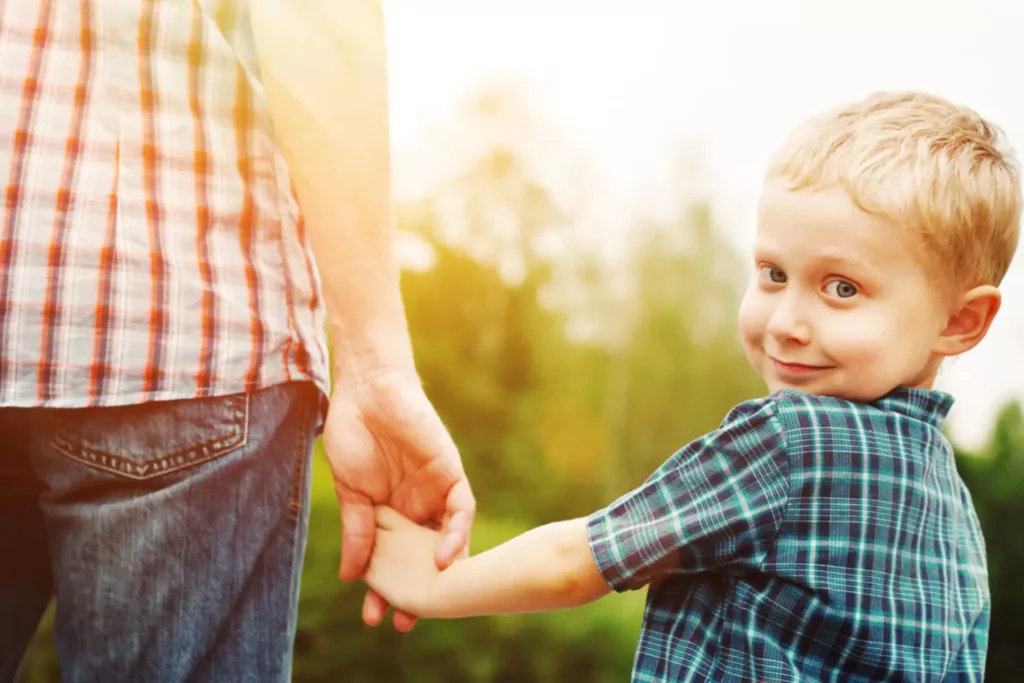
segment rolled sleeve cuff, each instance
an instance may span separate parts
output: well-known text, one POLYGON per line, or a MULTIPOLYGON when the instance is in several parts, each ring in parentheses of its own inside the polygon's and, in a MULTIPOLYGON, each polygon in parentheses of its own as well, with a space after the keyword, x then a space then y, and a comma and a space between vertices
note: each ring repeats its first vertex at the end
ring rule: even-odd
POLYGON ((616 592, 624 592, 642 587, 643 582, 637 582, 629 565, 627 557, 623 557, 622 549, 618 546, 614 534, 615 525, 610 518, 610 509, 604 509, 591 514, 587 520, 587 527, 589 546, 596 565, 609 586, 616 592))

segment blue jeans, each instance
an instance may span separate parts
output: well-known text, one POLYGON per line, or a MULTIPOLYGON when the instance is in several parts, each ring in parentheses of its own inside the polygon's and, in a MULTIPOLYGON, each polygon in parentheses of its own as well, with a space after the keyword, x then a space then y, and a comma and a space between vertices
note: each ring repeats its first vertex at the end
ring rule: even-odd
POLYGON ((250 394, 122 407, 73 410, 0 408, 0 682, 11 681, 48 602, 56 596, 55 631, 58 656, 64 681, 173 683, 178 681, 228 683, 289 681, 300 576, 308 522, 309 462, 318 422, 318 393, 311 383, 291 383, 250 394))

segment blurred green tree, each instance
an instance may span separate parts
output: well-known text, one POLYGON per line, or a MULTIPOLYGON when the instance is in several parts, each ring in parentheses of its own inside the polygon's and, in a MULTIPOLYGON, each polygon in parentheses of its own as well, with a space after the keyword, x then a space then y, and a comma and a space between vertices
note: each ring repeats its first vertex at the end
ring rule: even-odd
POLYGON ((986 680, 996 682, 1019 681, 1024 667, 1024 622, 1020 619, 1024 611, 1024 585, 1019 578, 1024 562, 1024 414, 1019 403, 1009 403, 999 414, 988 445, 976 456, 958 452, 958 468, 972 495, 985 535, 989 564, 990 586, 993 602, 986 680))
MULTIPOLYGON (((750 268, 724 238, 707 199, 680 191, 680 208, 655 221, 638 216, 616 234, 624 236, 620 246, 599 252, 585 246, 584 211, 565 199, 577 177, 563 172, 560 187, 541 171, 568 143, 545 129, 518 93, 496 87, 470 100, 439 139, 453 171, 420 200, 399 206, 399 234, 428 256, 403 272, 402 285, 418 364, 426 389, 458 443, 479 500, 480 517, 472 539, 474 552, 487 548, 541 522, 586 514, 636 485, 685 442, 715 427, 732 405, 764 390, 745 360, 736 330, 735 315, 750 268)), ((383 683, 541 683, 570 680, 600 683, 627 680, 640 624, 643 592, 611 597, 587 608, 546 615, 424 623, 406 637, 386 628, 368 629, 360 621, 361 588, 338 583, 339 517, 324 457, 318 453, 315 462, 311 525, 303 579, 293 680, 303 683, 338 680, 383 683)), ((975 499, 988 542, 994 605, 988 681, 1016 681, 1022 668, 1024 589, 1015 577, 1024 557, 1024 419, 1018 404, 1001 412, 988 447, 976 455, 958 452, 958 465, 975 499)), ((45 683, 60 680, 52 645, 51 610, 25 662, 21 683, 45 683)))

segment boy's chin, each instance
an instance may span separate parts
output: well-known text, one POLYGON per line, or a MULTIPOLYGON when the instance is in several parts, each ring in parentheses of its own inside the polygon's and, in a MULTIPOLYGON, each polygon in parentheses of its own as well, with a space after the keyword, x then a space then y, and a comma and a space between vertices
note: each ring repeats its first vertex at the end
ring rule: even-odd
POLYGON ((821 382, 801 384, 783 381, 775 377, 763 378, 769 393, 773 395, 785 390, 790 390, 812 395, 825 396, 844 400, 865 403, 874 402, 894 389, 894 386, 887 391, 873 390, 866 387, 849 387, 821 382))
POLYGON ((844 394, 841 387, 837 387, 828 382, 821 381, 792 382, 773 376, 763 378, 770 394, 775 394, 785 390, 789 390, 809 394, 827 396, 832 396, 838 398, 848 398, 844 394))

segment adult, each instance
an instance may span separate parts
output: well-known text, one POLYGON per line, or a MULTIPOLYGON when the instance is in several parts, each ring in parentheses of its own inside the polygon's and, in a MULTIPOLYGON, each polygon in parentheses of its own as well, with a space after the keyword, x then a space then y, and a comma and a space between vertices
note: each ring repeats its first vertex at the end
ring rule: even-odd
MULTIPOLYGON (((315 435, 322 429, 339 499, 343 526, 341 578, 360 578, 373 546, 373 504, 386 502, 422 523, 447 524, 450 532, 437 550, 437 562, 445 566, 466 544, 475 506, 456 448, 420 386, 413 360, 393 253, 383 22, 379 3, 362 0, 147 0, 139 2, 5 0, 0 6, 0 245, 0 562, 0 681, 10 680, 46 606, 55 594, 57 651, 65 681, 289 681, 299 581, 308 518, 309 460, 315 435)), ((363 614, 368 623, 379 623, 387 605, 370 593, 363 614)), ((410 629, 414 618, 396 614, 396 627, 410 629)))

